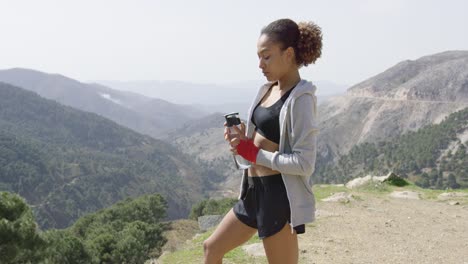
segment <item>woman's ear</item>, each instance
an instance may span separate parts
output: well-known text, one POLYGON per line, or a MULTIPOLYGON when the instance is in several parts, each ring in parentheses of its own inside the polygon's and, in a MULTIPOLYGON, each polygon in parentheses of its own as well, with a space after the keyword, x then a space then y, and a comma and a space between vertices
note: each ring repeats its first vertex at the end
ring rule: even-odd
POLYGON ((286 52, 286 55, 289 61, 293 63, 295 62, 295 52, 293 48, 292 47, 288 47, 285 52, 286 52))

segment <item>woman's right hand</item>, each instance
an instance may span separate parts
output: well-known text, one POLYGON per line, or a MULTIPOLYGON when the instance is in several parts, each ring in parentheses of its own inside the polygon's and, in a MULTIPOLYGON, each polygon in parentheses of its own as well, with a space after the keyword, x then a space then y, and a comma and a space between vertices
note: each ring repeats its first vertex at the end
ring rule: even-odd
POLYGON ((224 139, 229 142, 231 149, 230 147, 230 151, 234 154, 237 154, 237 146, 240 142, 240 139, 246 139, 245 134, 245 126, 244 122, 241 122, 240 127, 241 128, 237 128, 238 132, 239 133, 232 134, 229 132, 229 128, 227 126, 227 122, 225 122, 224 125, 225 129, 224 130, 224 139))

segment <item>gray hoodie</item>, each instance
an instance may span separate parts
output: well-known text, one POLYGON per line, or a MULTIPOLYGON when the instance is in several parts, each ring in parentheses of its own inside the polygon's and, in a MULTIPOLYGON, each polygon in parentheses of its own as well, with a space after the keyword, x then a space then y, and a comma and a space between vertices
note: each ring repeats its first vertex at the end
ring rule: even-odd
MULTIPOLYGON (((258 152, 257 157, 256 164, 258 164, 281 172, 286 189, 291 209, 291 230, 293 233, 293 227, 310 222, 315 221, 315 198, 311 188, 311 176, 315 169, 317 135, 319 132, 317 116, 317 99, 315 95, 316 87, 312 83, 305 80, 301 80, 292 91, 284 103, 281 109, 279 118, 280 124, 280 134, 279 151, 271 152, 262 149, 258 152)), ((251 121, 252 113, 255 107, 263 97, 273 83, 269 82, 260 87, 256 97, 249 108, 248 119, 246 126, 246 137, 252 138, 254 129, 254 125, 251 121)), ((247 189, 247 169, 244 169, 240 189, 239 199, 242 198, 247 189)))

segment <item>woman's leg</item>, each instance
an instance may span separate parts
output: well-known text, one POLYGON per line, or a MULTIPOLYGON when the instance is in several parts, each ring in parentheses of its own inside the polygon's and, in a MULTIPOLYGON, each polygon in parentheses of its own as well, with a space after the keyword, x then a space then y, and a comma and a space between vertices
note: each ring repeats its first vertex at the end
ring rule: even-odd
POLYGON ((291 227, 287 222, 281 231, 271 236, 267 237, 263 239, 263 243, 265 251, 269 264, 298 264, 298 242, 297 235, 295 229, 293 234, 291 234, 291 227))
POLYGON ((217 264, 222 263, 222 259, 225 254, 231 250, 242 244, 252 237, 255 233, 257 229, 251 227, 246 225, 240 221, 235 215, 232 208, 226 215, 221 222, 217 227, 213 234, 203 243, 204 248, 205 264, 217 264))

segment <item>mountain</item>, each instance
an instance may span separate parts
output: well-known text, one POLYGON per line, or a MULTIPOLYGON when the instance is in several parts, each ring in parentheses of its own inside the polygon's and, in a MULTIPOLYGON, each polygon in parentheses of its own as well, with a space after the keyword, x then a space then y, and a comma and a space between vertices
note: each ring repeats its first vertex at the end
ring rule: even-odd
POLYGON ((352 96, 400 100, 409 100, 436 102, 468 102, 468 51, 448 51, 428 56, 425 56, 415 61, 407 60, 399 63, 393 67, 378 75, 353 86, 346 91, 352 96))
POLYGON ((214 187, 210 195, 212 197, 235 197, 237 194, 241 177, 241 171, 236 169, 231 152, 229 150, 228 142, 224 140, 224 125, 225 120, 222 113, 215 113, 208 116, 188 122, 183 126, 168 133, 166 139, 171 142, 182 152, 192 157, 199 165, 207 170, 212 170, 219 174, 219 178, 212 182, 214 187))
MULTIPOLYGON (((248 108, 249 108, 251 99, 255 94, 262 81, 249 81, 230 84, 205 84, 176 81, 111 81, 101 80, 96 82, 115 89, 134 92, 152 98, 160 98, 174 103, 190 105, 202 111, 207 115, 219 112, 224 113, 239 112, 242 117, 246 118, 248 108)), ((192 120, 201 118, 201 115, 192 120)))
MULTIPOLYGON (((211 114, 218 112, 224 113, 239 112, 241 117, 246 119, 251 102, 260 86, 265 82, 261 80, 243 81, 221 84, 205 84, 175 81, 109 81, 103 80, 95 82, 115 89, 134 92, 149 97, 163 99, 174 103, 191 105, 199 109, 211 114)), ((346 90, 346 86, 325 80, 319 80, 314 82, 318 88, 317 93, 319 104, 331 96, 344 93, 346 90)))
POLYGON ((228 103, 242 103, 249 102, 256 92, 262 82, 243 82, 230 85, 210 84, 205 84, 177 81, 128 81, 124 82, 120 81, 108 81, 103 80, 95 82, 120 90, 130 91, 154 98, 160 98, 172 102, 180 104, 214 105, 228 103))
POLYGON ((147 97, 134 93, 118 91, 98 84, 88 84, 80 82, 58 74, 48 74, 37 71, 25 69, 16 68, 14 69, 4 70, 0 71, 0 81, 7 83, 33 91, 46 98, 54 100, 62 104, 76 108, 81 110, 98 114, 134 130, 157 138, 162 136, 166 131, 177 127, 189 120, 193 118, 205 115, 206 112, 195 107, 186 105, 179 105, 171 103, 161 99, 147 97))
POLYGON ((464 109, 451 114, 438 124, 431 124, 414 131, 410 131, 389 140, 374 143, 366 142, 353 146, 347 155, 342 155, 335 164, 318 167, 314 176, 318 182, 335 183, 344 183, 356 177, 368 175, 385 175, 390 171, 409 179, 422 187, 442 189, 449 188, 468 188, 468 107, 464 109))
POLYGON ((219 178, 217 173, 202 168, 188 156, 182 153, 168 143, 139 134, 93 113, 85 112, 42 98, 35 93, 4 83, 0 83, 0 190, 15 192, 26 198, 33 208, 41 227, 46 228, 67 226, 82 215, 108 206, 119 200, 144 194, 159 193, 165 198, 168 204, 168 218, 173 219, 187 216, 192 204, 203 198, 205 193, 212 189, 211 182, 219 178))
POLYGON ((344 155, 356 144, 367 142, 375 142, 396 137, 408 131, 414 131, 426 125, 439 123, 450 114, 468 106, 468 51, 449 51, 423 57, 414 61, 404 61, 379 74, 349 88, 344 95, 334 96, 319 106, 319 115, 321 130, 319 137, 319 165, 336 160, 340 155, 344 155))

